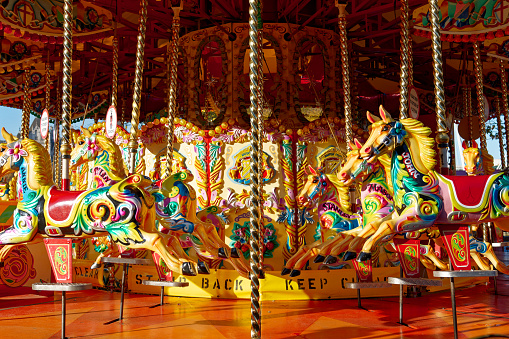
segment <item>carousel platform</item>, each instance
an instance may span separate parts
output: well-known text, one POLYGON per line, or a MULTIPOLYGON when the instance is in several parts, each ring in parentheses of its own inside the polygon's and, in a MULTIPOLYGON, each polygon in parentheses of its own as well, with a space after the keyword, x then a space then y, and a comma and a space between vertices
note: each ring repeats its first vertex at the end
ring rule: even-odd
MULTIPOLYGON (((165 306, 151 308, 158 299, 155 295, 130 294, 125 306, 123 321, 104 326, 104 319, 116 318, 120 305, 120 294, 99 290, 90 290, 74 293, 68 296, 66 335, 72 338, 153 338, 157 337, 180 338, 250 338, 250 300, 234 300, 167 297, 165 306)), ((366 309, 357 309, 357 299, 315 301, 263 301, 262 306, 262 330, 264 338, 331 338, 340 333, 342 338, 451 338, 453 334, 450 295, 448 290, 416 298, 405 298, 405 321, 409 326, 398 325, 398 297, 391 297, 363 299, 363 305, 366 309)), ((0 326, 3 339, 14 338, 60 338, 60 301, 51 294, 45 293, 37 294, 23 289, 22 295, 0 296, 0 326)), ((488 293, 485 285, 457 290, 458 318, 461 338, 486 338, 509 335, 509 280, 498 281, 498 294, 488 293)))

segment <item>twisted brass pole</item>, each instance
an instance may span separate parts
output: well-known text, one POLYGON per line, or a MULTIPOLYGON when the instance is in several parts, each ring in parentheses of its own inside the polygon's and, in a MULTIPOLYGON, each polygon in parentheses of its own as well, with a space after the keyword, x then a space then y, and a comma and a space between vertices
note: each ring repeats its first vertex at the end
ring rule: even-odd
POLYGON ((62 109, 62 115, 63 125, 62 137, 63 141, 61 145, 62 163, 62 190, 69 190, 69 170, 71 147, 71 131, 72 109, 72 56, 73 42, 72 27, 73 19, 72 14, 73 10, 72 5, 72 0, 64 0, 64 31, 63 56, 62 109))
POLYGON ((137 143, 141 101, 141 92, 144 63, 144 55, 145 39, 147 15, 147 10, 148 0, 141 0, 140 9, 139 28, 137 42, 136 64, 133 95, 132 112, 130 136, 129 146, 130 150, 130 154, 129 169, 131 173, 135 173, 135 162, 138 145, 137 143))
POLYGON ((474 51, 474 58, 475 76, 476 86, 477 102, 477 106, 479 117, 480 139, 480 144, 481 148, 485 150, 487 149, 485 119, 485 110, 483 90, 483 67, 480 54, 480 49, 479 44, 476 40, 473 45, 474 51))
MULTIPOLYGON (((264 242, 263 244, 264 232, 263 207, 263 170, 262 166, 263 162, 263 132, 264 128, 263 123, 264 95, 264 89, 263 58, 264 60, 263 51, 263 23, 260 15, 259 17, 258 20, 258 37, 257 42, 259 55, 258 72, 259 76, 257 90, 257 101, 258 99, 257 109, 258 139, 258 155, 257 159, 258 163, 258 179, 260 195, 259 210, 259 214, 260 218, 259 223, 259 268, 261 275, 263 270, 264 255, 263 250, 264 242)), ((260 7, 260 13, 261 15, 262 10, 260 7)), ((261 7, 261 0, 260 5, 261 7)))
POLYGON ((61 115, 61 97, 60 80, 58 80, 57 93, 57 101, 55 107, 55 118, 54 127, 55 131, 54 148, 53 163, 54 179, 57 187, 61 188, 61 183, 60 179, 61 177, 60 154, 59 156, 60 150, 60 135, 59 135, 61 115))
POLYGON ((347 151, 350 151, 350 144, 353 140, 353 127, 351 103, 350 73, 349 66, 349 56, 347 40, 347 33, 346 8, 346 4, 339 3, 337 0, 335 4, 339 11, 338 19, 339 19, 338 23, 340 36, 340 46, 342 69, 342 77, 344 97, 345 130, 347 151))
POLYGON ((263 76, 260 72, 259 65, 262 61, 258 43, 259 39, 259 20, 261 20, 261 7, 260 0, 249 0, 249 36, 250 58, 250 119, 251 131, 250 176, 251 180, 250 189, 251 189, 250 196, 251 201, 250 212, 250 230, 251 234, 250 241, 250 266, 251 270, 250 274, 251 284, 251 338, 261 338, 261 318, 260 295, 259 291, 260 285, 259 279, 260 273, 259 243, 260 205, 259 166, 258 158, 259 154, 259 143, 260 133, 258 125, 259 86, 263 76))
MULTIPOLYGON (((49 118, 50 97, 51 85, 50 73, 49 54, 49 50, 48 52, 48 61, 45 66, 45 78, 46 82, 45 87, 45 109, 47 109, 48 113, 48 120, 49 118)), ((45 147, 48 151, 49 153, 49 143, 50 135, 49 137, 49 132, 48 130, 48 134, 45 140, 45 147)))
POLYGON ((409 40, 410 42, 409 33, 409 11, 408 0, 401 0, 401 27, 400 50, 400 98, 399 103, 400 113, 399 115, 400 119, 408 118, 408 104, 409 82, 409 40))
POLYGON ((434 88, 436 111, 437 132, 436 139, 440 152, 440 159, 441 163, 439 168, 443 168, 446 167, 447 161, 447 150, 449 139, 446 123, 445 108, 445 96, 443 70, 442 57, 442 50, 440 34, 438 0, 430 0, 430 13, 431 17, 432 39, 433 68, 434 82, 434 88))
POLYGON ((30 101, 31 103, 29 90, 30 76, 30 69, 27 67, 24 71, 24 97, 22 115, 22 121, 21 126, 22 138, 24 139, 29 137, 30 110, 30 101))
POLYGON ((177 102, 176 98, 177 82, 178 58, 178 45, 180 25, 180 12, 183 8, 181 3, 180 7, 172 7, 174 13, 172 27, 172 38, 169 44, 169 65, 168 102, 168 136, 167 140, 166 171, 166 175, 169 176, 172 174, 173 153, 174 127, 174 122, 177 111, 177 102))
MULTIPOLYGON (((409 33, 408 59, 408 76, 409 86, 413 86, 414 82, 413 65, 413 42, 412 38, 409 33)), ((409 25, 408 29, 410 33, 411 27, 412 19, 410 13, 408 18, 409 24, 409 25)))
MULTIPOLYGON (((502 92, 502 99, 503 107, 502 111, 504 116, 505 127, 506 137, 506 147, 508 147, 509 149, 509 105, 507 85, 507 77, 505 69, 503 62, 503 60, 500 60, 500 73, 502 92)), ((509 150, 508 152, 508 157, 507 155, 508 163, 509 165, 509 150)))
POLYGON ((495 97, 495 107, 496 111, 497 125, 499 144, 500 150, 501 164, 502 168, 505 168, 505 153, 502 128, 501 115, 500 117, 501 112, 500 99, 501 98, 495 97))
POLYGON ((112 86, 111 105, 117 109, 118 87, 118 62, 119 44, 117 36, 115 35, 113 39, 113 61, 112 82, 112 86))

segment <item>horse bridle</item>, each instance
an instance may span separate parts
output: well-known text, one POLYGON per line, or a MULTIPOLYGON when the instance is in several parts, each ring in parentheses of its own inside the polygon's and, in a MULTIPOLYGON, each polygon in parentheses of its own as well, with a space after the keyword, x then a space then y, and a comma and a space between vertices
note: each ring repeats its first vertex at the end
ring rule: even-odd
POLYGON ((319 176, 319 181, 309 196, 308 195, 309 200, 313 200, 315 196, 316 196, 320 197, 323 193, 327 184, 325 178, 325 174, 321 173, 319 176))

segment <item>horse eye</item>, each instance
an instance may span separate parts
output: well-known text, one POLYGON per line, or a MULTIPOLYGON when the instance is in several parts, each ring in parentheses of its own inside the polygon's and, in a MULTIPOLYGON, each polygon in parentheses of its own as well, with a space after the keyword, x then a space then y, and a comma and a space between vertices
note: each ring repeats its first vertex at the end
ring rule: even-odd
POLYGON ((313 183, 317 183, 318 181, 318 179, 314 179, 313 182, 313 183))
POLYGON ((85 143, 83 142, 85 141, 82 140, 78 141, 79 146, 80 145, 83 145, 85 143))
POLYGON ((389 130, 389 126, 387 125, 385 125, 382 130, 383 131, 388 131, 389 130))
POLYGON ((0 152, 4 152, 6 150, 3 146, 0 150, 0 152))

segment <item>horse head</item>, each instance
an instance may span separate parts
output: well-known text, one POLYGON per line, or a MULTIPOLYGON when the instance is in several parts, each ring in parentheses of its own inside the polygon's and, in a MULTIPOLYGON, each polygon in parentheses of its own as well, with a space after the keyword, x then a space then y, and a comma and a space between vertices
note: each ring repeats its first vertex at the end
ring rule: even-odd
POLYGON ((379 155, 391 152, 394 148, 402 143, 406 135, 406 132, 401 122, 395 121, 385 109, 381 105, 379 109, 381 120, 367 112, 367 118, 372 124, 369 128, 370 134, 367 140, 360 150, 360 156, 370 162, 374 161, 379 155))
POLYGON ((338 174, 338 179, 345 185, 349 186, 355 181, 361 182, 365 179, 368 174, 372 172, 375 166, 374 163, 371 163, 364 159, 360 156, 360 149, 362 148, 362 144, 356 139, 353 141, 355 142, 350 144, 351 151, 347 153, 346 160, 338 174))
POLYGON ((309 206, 311 202, 320 197, 321 197, 328 185, 328 181, 326 176, 322 173, 320 168, 317 170, 310 166, 308 166, 308 175, 307 180, 302 189, 299 193, 297 197, 297 203, 299 208, 303 208, 309 206))
POLYGON ((18 170, 20 163, 23 158, 28 156, 27 151, 23 147, 21 141, 8 132, 2 127, 1 133, 3 137, 8 143, 0 143, 0 178, 10 173, 12 173, 18 170))
POLYGON ((74 169, 86 162, 94 160, 101 150, 101 148, 97 140, 98 136, 96 133, 92 133, 87 129, 81 127, 82 132, 83 136, 79 137, 76 145, 73 149, 71 153, 71 168, 74 169))
POLYGON ((473 176, 478 174, 478 172, 481 162, 481 157, 478 145, 474 140, 470 148, 464 140, 462 144, 464 151, 463 149, 463 154, 465 166, 465 170, 469 176, 473 176))

